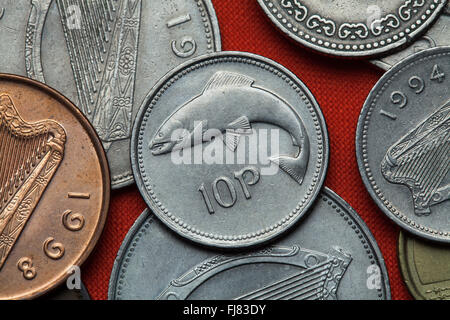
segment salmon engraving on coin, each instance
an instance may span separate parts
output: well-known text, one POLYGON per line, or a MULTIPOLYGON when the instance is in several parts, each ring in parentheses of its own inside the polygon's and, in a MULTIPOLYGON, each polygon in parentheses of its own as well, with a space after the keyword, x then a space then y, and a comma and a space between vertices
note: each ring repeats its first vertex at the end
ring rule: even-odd
POLYGON ((310 148, 309 141, 304 125, 293 108, 272 92, 254 86, 255 80, 244 75, 219 71, 208 82, 201 95, 195 98, 175 111, 164 123, 154 136, 150 147, 155 155, 166 153, 200 143, 207 142, 205 134, 198 142, 195 137, 198 127, 183 127, 184 124, 193 124, 195 119, 201 119, 206 114, 213 116, 197 124, 204 130, 211 128, 219 129, 224 135, 223 141, 231 151, 236 151, 241 138, 240 134, 252 130, 252 123, 261 122, 276 125, 288 131, 293 137, 294 141, 300 142, 298 155, 291 157, 283 156, 270 158, 275 162, 288 174, 301 185, 308 165, 310 148), (234 100, 239 96, 251 99, 258 99, 260 105, 253 105, 246 111, 244 116, 240 105, 233 104, 234 100), (186 135, 173 139, 175 130, 182 130, 186 135), (277 109, 277 113, 273 114, 273 109, 277 109), (209 104, 212 99, 215 104, 209 104), (220 110, 216 106, 221 106, 220 110))
POLYGON ((450 300, 450 271, 448 267, 450 260, 450 249, 448 246, 429 241, 425 241, 401 231, 399 238, 398 247, 399 265, 404 280, 412 296, 419 300, 450 300))
POLYGON ((268 241, 288 230, 305 215, 320 190, 328 164, 328 141, 326 127, 320 108, 312 95, 296 76, 275 62, 262 57, 246 53, 228 52, 208 55, 190 61, 169 73, 152 90, 143 104, 136 120, 132 140, 132 164, 138 187, 147 203, 164 223, 184 237, 205 245, 230 248, 245 247, 268 241))
POLYGON ((62 283, 69 275, 69 271, 80 266, 92 250, 101 233, 106 217, 109 201, 110 183, 109 172, 105 155, 97 135, 87 120, 74 105, 57 92, 35 81, 13 75, 0 75, 0 260, 0 299, 13 299, 34 298, 44 294, 62 283))
POLYGON ((405 49, 382 58, 370 62, 386 71, 394 65, 409 56, 420 51, 431 48, 441 46, 450 46, 450 38, 448 35, 448 31, 450 28, 450 3, 446 3, 448 4, 438 19, 426 33, 425 35, 418 39, 405 49))
POLYGON ((356 57, 364 57, 378 55, 388 52, 412 42, 425 31, 435 20, 446 4, 448 0, 423 0, 419 1, 407 0, 383 0, 371 1, 339 0, 335 1, 321 0, 257 0, 265 13, 279 29, 293 40, 322 53, 339 56, 356 57))
POLYGON ((133 180, 129 155, 129 145, 132 125, 139 106, 149 89, 166 73, 189 58, 221 50, 220 35, 216 16, 210 0, 172 0, 158 1, 124 0, 37 0, 33 1, 6 1, 4 18, 0 22, 5 43, 0 43, 0 48, 5 54, 5 61, 0 63, 0 71, 28 76, 45 83, 61 92, 78 106, 93 125, 102 141, 110 164, 113 189, 131 184, 133 180), (17 21, 24 21, 18 27, 17 21))
POLYGON ((450 99, 449 93, 450 47, 441 47, 423 51, 406 59, 388 71, 372 90, 362 110, 358 124, 357 139, 357 154, 360 171, 365 184, 374 200, 391 219, 405 229, 419 236, 432 240, 450 242, 450 225, 448 217, 450 202, 450 99))
POLYGON ((372 236, 360 218, 344 201, 326 187, 314 205, 311 213, 302 224, 271 245, 251 251, 225 253, 194 245, 171 233, 148 211, 144 212, 128 233, 118 253, 111 277, 109 289, 109 298, 118 300, 139 299, 179 300, 192 299, 281 300, 313 300, 390 299, 389 284, 383 259, 372 236), (154 259, 163 254, 166 259, 154 259), (336 232, 330 233, 330 228, 336 232))

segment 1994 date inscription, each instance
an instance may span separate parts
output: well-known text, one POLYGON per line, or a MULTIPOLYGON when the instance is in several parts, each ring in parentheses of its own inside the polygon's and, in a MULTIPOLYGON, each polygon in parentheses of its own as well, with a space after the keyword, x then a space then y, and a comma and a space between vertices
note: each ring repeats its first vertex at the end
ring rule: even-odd
MULTIPOLYGON (((406 93, 402 91, 392 91, 390 99, 392 104, 396 106, 400 109, 404 109, 408 105, 409 101, 409 97, 410 93, 406 93)), ((427 85, 426 80, 419 76, 413 76, 409 78, 408 85, 411 90, 413 94, 418 95, 422 94, 425 90, 427 85)), ((435 83, 442 84, 446 78, 446 74, 440 65, 435 64, 430 73, 429 77, 430 81, 435 83)), ((397 120, 397 116, 395 113, 381 109, 380 111, 380 115, 384 116, 393 121, 397 120)))

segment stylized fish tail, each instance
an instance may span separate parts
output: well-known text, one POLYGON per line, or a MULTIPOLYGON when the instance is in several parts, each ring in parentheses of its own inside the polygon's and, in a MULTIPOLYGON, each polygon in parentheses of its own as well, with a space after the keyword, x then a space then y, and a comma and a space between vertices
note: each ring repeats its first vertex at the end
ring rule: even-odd
MULTIPOLYGON (((296 157, 282 156, 271 157, 269 160, 276 164, 284 171, 292 177, 298 184, 302 184, 305 176, 309 161, 310 153, 310 144, 308 136, 305 134, 301 140, 299 145, 294 138, 294 145, 298 145, 300 149, 300 153, 296 157)), ((301 123, 303 132, 307 132, 306 131, 301 123)))
POLYGON ((307 170, 308 162, 306 161, 300 155, 296 158, 287 156, 283 156, 273 157, 269 160, 276 164, 284 171, 292 177, 298 184, 302 184, 307 170))

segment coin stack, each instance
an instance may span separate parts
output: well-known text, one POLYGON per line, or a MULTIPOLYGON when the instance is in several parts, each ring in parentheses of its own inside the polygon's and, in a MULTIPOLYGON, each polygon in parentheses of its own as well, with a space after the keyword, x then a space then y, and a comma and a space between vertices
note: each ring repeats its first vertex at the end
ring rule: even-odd
MULTIPOLYGON (((262 300, 383 300, 392 299, 386 264, 374 236, 358 213, 336 193, 324 185, 330 158, 330 140, 325 119, 317 100, 299 76, 271 59, 248 52, 222 51, 219 23, 211 0, 22 0, 14 2, 0 0, 0 73, 0 293, 0 299, 90 299, 80 279, 81 267, 98 243, 107 219, 112 188, 119 194, 125 187, 135 184, 148 208, 140 215, 122 242, 110 276, 108 298, 112 300, 262 300)), ((356 147, 357 164, 366 189, 383 213, 402 229, 398 245, 398 259, 406 286, 416 299, 450 299, 450 221, 448 216, 450 195, 450 41, 449 31, 450 4, 445 0, 409 0, 377 1, 257 0, 257 14, 268 18, 266 23, 278 29, 301 49, 325 59, 366 60, 385 71, 362 107, 357 126, 356 147)))

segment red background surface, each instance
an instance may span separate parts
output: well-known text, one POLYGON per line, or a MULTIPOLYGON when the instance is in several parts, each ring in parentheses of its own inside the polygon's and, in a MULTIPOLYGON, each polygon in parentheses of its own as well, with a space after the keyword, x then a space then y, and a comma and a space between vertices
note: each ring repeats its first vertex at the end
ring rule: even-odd
MULTIPOLYGON (((271 23, 255 0, 212 0, 218 17, 221 30, 223 50, 245 51, 255 53, 277 61, 295 73, 310 89, 320 104, 327 123, 331 146, 329 171, 325 184, 336 192, 350 204, 362 217, 374 235, 380 247, 388 269, 393 299, 411 299, 400 275, 397 256, 397 242, 399 230, 378 208, 367 193, 359 174, 355 153, 355 136, 358 116, 368 94, 383 72, 365 61, 345 60, 326 57, 320 55, 292 42, 283 36, 271 23)), ((83 267, 83 279, 93 299, 107 299, 108 284, 116 254, 128 230, 146 206, 135 186, 122 190, 113 192, 109 217, 102 237, 96 249, 89 260, 83 267)))

